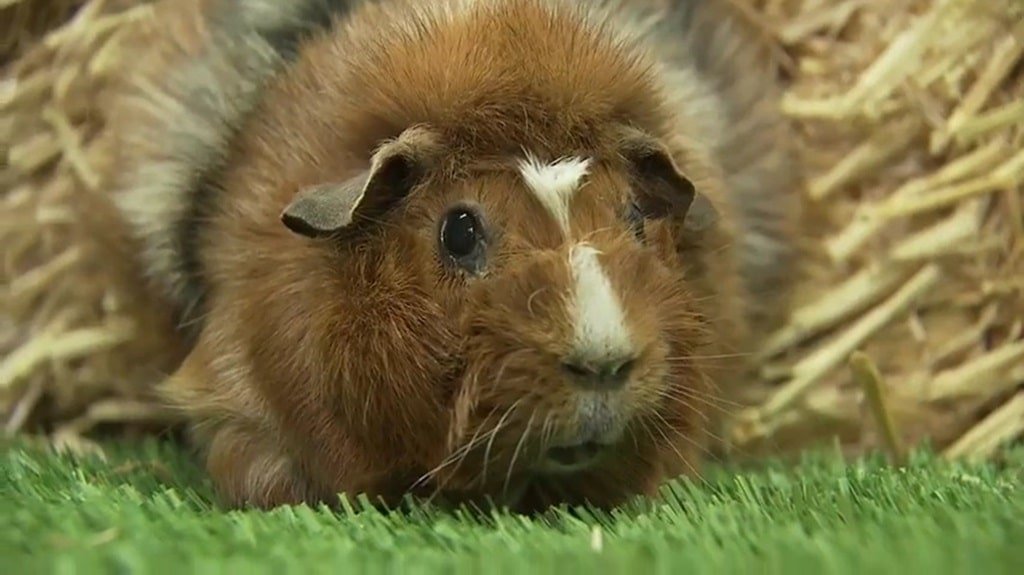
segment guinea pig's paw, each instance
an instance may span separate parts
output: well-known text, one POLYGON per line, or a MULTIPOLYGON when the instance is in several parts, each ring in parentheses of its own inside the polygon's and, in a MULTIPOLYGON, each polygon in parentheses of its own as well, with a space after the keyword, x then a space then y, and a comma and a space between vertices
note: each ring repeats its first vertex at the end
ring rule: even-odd
POLYGON ((205 466, 220 499, 228 506, 266 508, 310 501, 311 493, 308 484, 298 472, 294 462, 281 446, 262 401, 251 388, 241 385, 240 381, 218 380, 209 366, 208 357, 214 355, 208 346, 199 344, 189 355, 177 371, 160 386, 160 392, 165 400, 188 416, 194 440, 205 454, 205 466))
POLYGON ((244 424, 229 423, 220 426, 214 433, 208 447, 206 466, 221 498, 228 506, 265 508, 309 502, 310 498, 309 490, 294 469, 294 464, 280 449, 274 440, 263 432, 244 424))

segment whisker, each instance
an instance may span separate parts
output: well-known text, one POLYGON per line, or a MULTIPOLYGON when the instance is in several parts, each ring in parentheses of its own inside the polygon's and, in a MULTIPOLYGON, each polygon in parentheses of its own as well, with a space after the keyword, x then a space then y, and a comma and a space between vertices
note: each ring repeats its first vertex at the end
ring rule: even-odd
POLYGON ((719 394, 711 393, 704 393, 696 390, 683 387, 679 387, 672 390, 678 393, 683 394, 687 397, 714 403, 718 405, 724 405, 741 409, 746 407, 744 404, 731 400, 719 394))
POLYGON ((661 422, 664 427, 661 427, 662 430, 667 429, 671 431, 687 441, 687 442, 701 450, 706 455, 712 455, 706 448, 691 438, 684 432, 673 426, 669 423, 661 413, 653 412, 653 413, 661 422))
MULTIPOLYGON (((698 442, 693 439, 682 430, 678 429, 672 429, 673 432, 692 445, 702 450, 703 453, 711 459, 715 459, 714 454, 698 442)), ((726 443, 726 440, 709 430, 705 430, 704 432, 713 439, 724 444, 726 443)))
MULTIPOLYGON (((449 464, 456 461, 454 456, 458 456, 456 467, 452 471, 453 475, 457 471, 468 456, 472 449, 478 445, 478 443, 464 446, 454 453, 449 464)), ((480 442, 485 441, 490 437, 501 431, 501 427, 497 426, 480 437, 480 442)), ((442 491, 443 486, 438 484, 427 499, 428 504, 442 491)), ((477 478, 475 478, 471 483, 475 482, 477 478)))
POLYGON ((550 441, 551 437, 554 433, 554 429, 551 425, 552 421, 552 416, 553 414, 549 412, 545 418, 544 422, 542 426, 541 437, 541 444, 546 447, 550 441))
POLYGON ((755 355, 753 352, 736 352, 734 353, 708 354, 691 354, 666 356, 667 360, 685 359, 694 358, 692 359, 721 358, 734 358, 751 357, 755 355))
MULTIPOLYGON (((710 422, 710 418, 707 413, 693 405, 690 400, 696 398, 690 398, 682 396, 672 395, 672 392, 665 390, 659 392, 659 399, 662 399, 678 403, 680 405, 693 412, 706 423, 710 422)), ((708 408, 716 409, 724 413, 728 413, 723 409, 712 404, 708 404, 708 408)))
POLYGON ((650 421, 645 417, 643 417, 638 419, 646 436, 647 440, 654 444, 658 443, 657 439, 654 435, 650 428, 650 421))
POLYGON ((515 464, 527 437, 529 436, 536 412, 534 410, 529 419, 525 430, 521 436, 519 441, 516 447, 507 470, 505 481, 502 492, 503 497, 507 497, 507 493, 513 471, 515 464))
MULTIPOLYGON (((704 454, 714 459, 713 453, 705 447, 699 446, 701 445, 691 438, 682 430, 674 430, 674 432, 678 434, 692 444, 701 448, 704 454)), ((703 429, 702 432, 712 439, 724 445, 730 444, 727 440, 710 429, 703 429)))
MULTIPOLYGON (((660 426, 655 426, 656 429, 668 445, 676 454, 688 469, 698 478, 702 481, 706 479, 693 465, 679 450, 666 434, 664 428, 660 426)), ((710 455, 705 448, 690 439, 680 432, 679 435, 686 439, 705 453, 710 455)), ((659 412, 653 412, 668 429, 673 429, 659 412)))
MULTIPOLYGON (((482 481, 486 482, 487 472, 490 459, 490 455, 494 440, 497 434, 492 434, 485 451, 481 479, 482 481)), ((523 400, 521 397, 508 408, 496 426, 496 428, 500 428, 503 426, 506 419, 518 406, 523 400)))
MULTIPOLYGON (((496 406, 487 415, 469 442, 454 451, 450 454, 437 466, 420 477, 410 488, 410 490, 414 489, 422 485, 426 481, 432 478, 439 472, 456 461, 459 457, 464 457, 464 454, 476 446, 477 439, 487 423, 497 410, 496 406)), ((489 435, 485 435, 481 440, 485 440, 489 435)))
MULTIPOLYGON (((681 402, 684 406, 699 412, 691 402, 694 401, 700 404, 723 414, 729 415, 733 414, 737 410, 742 409, 743 406, 734 403, 730 403, 725 400, 718 402, 713 398, 703 397, 705 396, 687 394, 678 390, 664 389, 658 392, 659 398, 673 400, 681 402)), ((707 417, 702 414, 702 417, 707 417)))
POLYGON ((721 389, 711 377, 706 374, 699 374, 700 382, 706 389, 700 390, 685 386, 670 386, 674 391, 685 394, 689 397, 707 402, 711 402, 739 409, 743 409, 748 406, 727 399, 721 389))

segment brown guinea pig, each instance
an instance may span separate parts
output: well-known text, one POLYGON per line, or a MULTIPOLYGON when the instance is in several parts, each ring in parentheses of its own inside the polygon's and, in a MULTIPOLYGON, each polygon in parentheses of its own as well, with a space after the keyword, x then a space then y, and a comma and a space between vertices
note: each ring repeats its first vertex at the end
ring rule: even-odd
POLYGON ((634 495, 652 494, 664 479, 697 470, 721 395, 742 371, 741 355, 786 313, 795 260, 792 242, 799 194, 786 126, 777 112, 776 90, 761 48, 730 11, 711 0, 301 0, 296 2, 191 0, 193 7, 167 12, 133 89, 121 103, 124 172, 116 200, 145 248, 141 255, 153 281, 178 309, 192 352, 163 388, 168 399, 186 413, 204 450, 207 469, 226 503, 240 506, 335 501, 339 493, 396 501, 407 494, 493 500, 524 512, 560 503, 614 506, 634 495))

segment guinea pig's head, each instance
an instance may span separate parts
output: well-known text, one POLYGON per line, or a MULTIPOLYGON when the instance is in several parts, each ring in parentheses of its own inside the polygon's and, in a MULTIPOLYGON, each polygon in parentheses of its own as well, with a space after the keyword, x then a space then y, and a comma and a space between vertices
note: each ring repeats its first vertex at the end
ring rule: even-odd
POLYGON ((456 335, 452 351, 460 367, 452 381, 422 382, 431 386, 450 386, 449 436, 443 459, 431 463, 424 478, 443 489, 485 492, 499 496, 534 478, 567 478, 600 470, 604 465, 650 465, 663 453, 671 453, 699 427, 705 382, 698 363, 709 333, 677 250, 678 230, 705 226, 715 215, 714 207, 683 172, 663 141, 627 127, 610 132, 603 142, 555 157, 529 148, 505 155, 459 155, 430 126, 414 126, 379 146, 365 170, 345 181, 304 189, 283 212, 283 221, 294 233, 310 236, 337 235, 340 241, 386 249, 401 244, 410 257, 407 280, 433 297, 447 316, 444 326, 421 325, 456 335))

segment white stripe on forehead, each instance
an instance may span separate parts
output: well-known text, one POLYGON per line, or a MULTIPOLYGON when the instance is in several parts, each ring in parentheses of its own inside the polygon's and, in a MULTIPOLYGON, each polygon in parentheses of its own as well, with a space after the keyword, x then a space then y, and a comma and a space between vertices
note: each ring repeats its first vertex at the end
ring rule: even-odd
POLYGON ((632 346, 623 310, 617 295, 598 259, 599 250, 582 243, 572 246, 569 257, 574 280, 573 318, 575 339, 574 344, 575 351, 588 359, 597 361, 618 358, 631 354, 632 346))
POLYGON ((534 155, 527 153, 526 158, 519 163, 519 171, 528 187, 555 219, 564 233, 568 237, 569 223, 569 206, 573 193, 578 189, 590 166, 590 159, 573 157, 565 158, 549 164, 543 164, 534 155))

